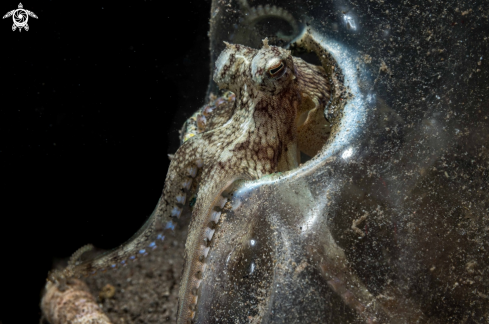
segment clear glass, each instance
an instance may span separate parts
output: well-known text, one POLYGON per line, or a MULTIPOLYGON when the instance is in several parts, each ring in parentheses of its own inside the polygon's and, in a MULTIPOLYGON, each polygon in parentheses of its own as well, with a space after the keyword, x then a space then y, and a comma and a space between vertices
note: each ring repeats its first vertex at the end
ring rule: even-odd
MULTIPOLYGON (((205 277, 200 288, 195 321, 199 323, 361 323, 487 323, 489 319, 489 200, 488 193, 489 163, 489 108, 487 102, 489 83, 487 68, 489 27, 487 2, 362 0, 358 1, 287 1, 268 3, 261 1, 240 1, 230 3, 214 0, 211 11, 211 54, 212 64, 225 46, 223 41, 257 47, 263 38, 293 31, 295 27, 277 19, 266 19, 251 25, 243 24, 243 14, 249 14, 249 7, 268 4, 279 6, 293 15, 299 30, 304 27, 336 61, 350 95, 340 117, 335 122, 336 132, 317 156, 294 170, 241 184, 231 199, 233 207, 216 233, 209 254, 205 277)), ((218 92, 211 79, 209 92, 218 92)))

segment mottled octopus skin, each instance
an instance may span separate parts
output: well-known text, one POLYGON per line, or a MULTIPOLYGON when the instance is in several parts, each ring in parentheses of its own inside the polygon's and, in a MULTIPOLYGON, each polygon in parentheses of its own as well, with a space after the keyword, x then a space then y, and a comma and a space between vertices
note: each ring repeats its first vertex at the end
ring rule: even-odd
MULTIPOLYGON (((179 217, 192 192, 192 183, 200 168, 200 180, 186 244, 185 262, 179 295, 178 323, 186 323, 194 318, 199 286, 205 273, 205 261, 216 225, 219 221, 220 211, 227 200, 220 194, 237 179, 257 179, 267 174, 290 170, 298 166, 301 151, 311 156, 317 153, 329 135, 329 124, 324 117, 324 108, 330 97, 330 84, 323 67, 315 66, 291 55, 290 51, 269 45, 265 38, 263 47, 259 50, 239 45, 228 44, 217 60, 213 79, 221 89, 231 90, 236 96, 233 104, 221 105, 222 110, 210 113, 204 130, 185 141, 173 156, 167 175, 162 196, 153 213, 146 223, 128 242, 96 259, 82 262, 78 261, 79 255, 73 257, 68 268, 63 273, 55 272, 48 277, 53 281, 79 274, 91 274, 109 268, 115 268, 156 246, 156 240, 164 238, 163 233, 168 216, 179 217)), ((167 222, 166 229, 174 227, 173 223, 167 222)))
MULTIPOLYGON (((170 181, 182 182, 187 175, 185 171, 196 159, 201 159, 203 166, 200 187, 193 213, 186 245, 186 263, 181 284, 178 317, 178 323, 184 323, 189 319, 194 319, 199 287, 205 267, 205 257, 208 251, 206 236, 212 229, 208 227, 214 207, 222 201, 220 194, 230 183, 237 179, 257 179, 267 174, 279 171, 286 171, 298 166, 299 159, 298 136, 298 118, 301 113, 318 105, 323 107, 329 97, 329 88, 322 68, 312 66, 298 58, 293 58, 287 50, 268 45, 266 40, 262 49, 258 50, 238 45, 228 45, 216 61, 214 80, 221 88, 228 89, 236 94, 236 99, 231 120, 186 142, 178 151, 171 165, 164 192, 165 198, 174 196, 170 181), (277 75, 272 76, 271 72, 283 66, 277 75)), ((168 212, 172 205, 172 200, 164 200, 168 212)))

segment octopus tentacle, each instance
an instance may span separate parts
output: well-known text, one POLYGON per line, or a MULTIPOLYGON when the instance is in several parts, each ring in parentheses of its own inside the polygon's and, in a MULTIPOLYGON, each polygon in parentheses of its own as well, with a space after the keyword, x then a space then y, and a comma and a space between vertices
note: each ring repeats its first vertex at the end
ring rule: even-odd
POLYGON ((245 175, 236 175, 226 178, 226 174, 222 172, 216 172, 215 176, 210 178, 201 189, 202 194, 197 199, 194 209, 194 213, 202 216, 193 218, 189 228, 189 234, 186 245, 185 265, 180 288, 180 296, 178 313, 177 317, 179 323, 184 323, 188 319, 194 319, 196 312, 196 306, 198 298, 198 290, 203 279, 207 263, 206 258, 209 252, 211 243, 224 205, 228 200, 220 195, 235 181, 239 179, 250 179, 245 175))
POLYGON ((173 159, 168 172, 162 196, 152 214, 142 227, 127 241, 120 246, 95 257, 83 261, 79 260, 85 252, 92 249, 91 245, 85 246, 76 251, 70 259, 68 267, 62 271, 55 270, 48 275, 48 280, 55 282, 66 278, 92 275, 99 271, 118 268, 125 265, 128 261, 136 259, 140 256, 147 254, 149 250, 156 249, 158 240, 164 240, 167 231, 173 231, 176 225, 172 220, 168 220, 168 216, 175 218, 179 218, 184 207, 187 203, 187 199, 195 188, 192 183, 197 174, 199 168, 203 167, 203 161, 200 156, 202 148, 197 141, 187 141, 179 150, 183 154, 176 155, 173 159))
POLYGON ((235 103, 235 99, 236 97, 234 93, 227 91, 221 97, 217 98, 214 102, 214 106, 210 105, 204 106, 202 110, 202 115, 207 118, 206 129, 203 130, 211 130, 223 126, 231 117, 233 113, 233 107, 235 103))
POLYGON ((84 246, 83 246, 80 248, 71 256, 69 261, 68 262, 68 266, 72 266, 70 267, 76 266, 77 263, 81 256, 85 253, 94 249, 94 247, 92 244, 88 244, 84 246))
MULTIPOLYGON (((118 247, 93 258, 90 258, 84 261, 80 261, 81 256, 88 250, 83 247, 76 251, 70 259, 69 266, 62 271, 55 270, 49 273, 48 280, 52 282, 59 282, 71 277, 76 277, 92 275, 99 271, 103 271, 117 268, 126 264, 127 260, 132 260, 136 259, 138 255, 146 254, 146 249, 156 247, 156 243, 152 242, 155 232, 155 224, 157 217, 157 207, 149 218, 141 228, 127 241, 118 247)), ((90 249, 93 247, 88 245, 90 249)))
POLYGON ((202 155, 203 147, 199 139, 200 136, 196 136, 182 145, 172 159, 167 175, 161 199, 161 203, 158 208, 160 217, 160 224, 165 224, 166 217, 170 216, 175 218, 179 218, 185 205, 188 203, 188 199, 195 188, 195 179, 199 169, 203 167, 203 160, 202 155))
POLYGON ((168 217, 179 218, 192 193, 198 190, 187 239, 185 257, 186 261, 179 296, 178 323, 185 323, 196 316, 196 307, 200 284, 205 277, 206 262, 215 232, 219 228, 220 216, 226 200, 221 194, 238 179, 255 179, 279 171, 288 171, 298 166, 299 160, 300 127, 306 128, 313 124, 309 121, 325 123, 324 117, 320 118, 325 105, 331 96, 329 83, 324 68, 312 66, 298 58, 292 57, 290 51, 269 45, 266 38, 260 50, 240 45, 228 44, 217 60, 214 78, 219 87, 231 91, 235 99, 229 101, 219 109, 203 108, 200 115, 207 117, 193 120, 194 128, 184 130, 183 143, 171 160, 162 195, 153 213, 143 226, 130 240, 119 247, 94 259, 79 261, 84 250, 76 252, 65 275, 89 274, 102 269, 115 268, 140 255, 145 255, 148 249, 156 247, 156 240, 164 238, 165 231, 173 230, 175 223, 167 221, 168 217))
POLYGON ((226 91, 222 96, 216 98, 212 93, 210 97, 210 102, 199 109, 185 122, 180 132, 180 140, 182 144, 194 136, 203 132, 217 128, 225 124, 232 116, 234 103, 236 97, 234 93, 230 91, 226 91))
POLYGON ((178 323, 186 323, 196 317, 196 307, 201 283, 205 278, 206 260, 216 228, 224 200, 220 194, 237 179, 256 179, 273 172, 290 170, 298 166, 297 127, 297 113, 324 106, 329 96, 327 87, 315 92, 306 88, 301 88, 301 81, 297 78, 319 78, 318 85, 327 82, 320 69, 310 68, 308 64, 297 58, 293 58, 289 51, 272 46, 265 40, 262 50, 255 50, 244 46, 228 44, 217 60, 214 78, 218 85, 235 92, 236 100, 231 119, 221 126, 205 132, 195 140, 210 144, 203 153, 204 163, 201 185, 193 213, 186 245, 186 261, 179 296, 178 323), (297 69, 302 69, 302 74, 297 73, 297 69))

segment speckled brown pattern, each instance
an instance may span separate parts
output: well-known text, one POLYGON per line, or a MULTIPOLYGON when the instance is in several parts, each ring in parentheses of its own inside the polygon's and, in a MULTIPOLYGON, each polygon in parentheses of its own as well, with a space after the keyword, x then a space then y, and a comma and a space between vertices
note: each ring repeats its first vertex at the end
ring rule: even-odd
MULTIPOLYGON (((265 40, 262 50, 257 50, 238 45, 228 45, 217 60, 214 78, 221 88, 229 89, 237 95, 231 118, 222 126, 208 131, 186 142, 177 152, 189 152, 183 155, 177 154, 172 165, 179 169, 174 173, 184 175, 188 156, 198 154, 203 161, 202 179, 186 245, 186 264, 181 285, 178 321, 182 323, 195 316, 194 309, 198 296, 198 290, 205 267, 205 260, 214 229, 213 214, 218 213, 213 207, 223 202, 219 194, 233 181, 240 178, 255 179, 274 172, 290 170, 299 164, 298 129, 299 114, 310 110, 318 105, 323 107, 329 96, 327 84, 322 68, 311 66, 298 58, 293 58, 287 50, 268 45, 265 40)), ((165 190, 172 190, 167 181, 165 190)), ((164 197, 173 197, 170 192, 164 197)), ((171 201, 166 201, 169 210, 171 201)))
POLYGON ((208 111, 205 122, 196 120, 199 133, 185 141, 172 158, 161 199, 149 220, 128 242, 98 258, 82 262, 78 260, 80 255, 76 254, 65 271, 52 273, 49 277, 54 281, 77 274, 90 274, 109 268, 116 268, 155 247, 158 239, 164 239, 163 231, 174 226, 173 222, 167 222, 168 216, 178 218, 197 188, 196 181, 200 179, 186 244, 185 261, 179 296, 178 323, 185 323, 190 319, 194 318, 199 286, 204 276, 207 256, 216 226, 219 222, 221 210, 227 201, 221 193, 237 179, 256 179, 271 173, 290 170, 298 166, 301 151, 313 156, 325 142, 329 134, 329 124, 324 117, 324 108, 330 97, 330 86, 324 69, 307 63, 300 58, 292 57, 290 51, 269 45, 266 38, 260 50, 238 45, 228 44, 217 60, 214 79, 221 89, 226 89, 235 94, 234 104, 221 105, 221 111, 208 111))

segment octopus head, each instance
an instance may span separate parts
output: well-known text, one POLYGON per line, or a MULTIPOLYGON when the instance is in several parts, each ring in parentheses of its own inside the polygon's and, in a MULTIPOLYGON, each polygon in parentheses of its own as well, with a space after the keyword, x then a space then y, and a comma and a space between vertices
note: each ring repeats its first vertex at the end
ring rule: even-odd
POLYGON ((253 84, 260 91, 276 95, 287 89, 294 78, 294 65, 290 51, 274 46, 268 46, 267 42, 264 41, 264 46, 257 53, 254 57, 251 63, 251 72, 253 84))
POLYGON ((213 79, 218 84, 221 89, 228 89, 236 93, 238 89, 244 86, 253 87, 259 91, 266 92, 270 94, 278 94, 288 87, 291 81, 295 78, 294 73, 295 69, 290 51, 277 47, 268 45, 267 39, 265 39, 262 49, 258 50, 240 45, 226 44, 225 50, 221 53, 216 61, 213 79))

